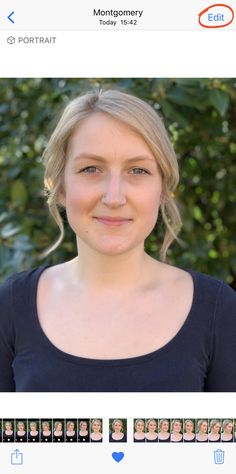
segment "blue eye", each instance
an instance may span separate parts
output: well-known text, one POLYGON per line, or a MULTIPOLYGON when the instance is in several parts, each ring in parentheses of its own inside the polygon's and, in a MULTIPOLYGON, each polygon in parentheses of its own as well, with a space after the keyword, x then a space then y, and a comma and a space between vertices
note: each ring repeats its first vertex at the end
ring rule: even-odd
POLYGON ((133 174, 149 174, 145 169, 139 168, 133 168, 132 170, 133 174))
POLYGON ((94 166, 89 166, 84 168, 83 168, 78 172, 81 173, 96 173, 97 168, 94 166))

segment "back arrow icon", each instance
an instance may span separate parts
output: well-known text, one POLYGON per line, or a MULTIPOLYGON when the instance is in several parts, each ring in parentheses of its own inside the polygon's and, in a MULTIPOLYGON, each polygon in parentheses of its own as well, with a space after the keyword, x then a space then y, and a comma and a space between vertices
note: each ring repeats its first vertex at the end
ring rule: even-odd
POLYGON ((15 23, 13 19, 11 18, 14 13, 14 11, 12 11, 8 16, 7 18, 14 24, 15 23))

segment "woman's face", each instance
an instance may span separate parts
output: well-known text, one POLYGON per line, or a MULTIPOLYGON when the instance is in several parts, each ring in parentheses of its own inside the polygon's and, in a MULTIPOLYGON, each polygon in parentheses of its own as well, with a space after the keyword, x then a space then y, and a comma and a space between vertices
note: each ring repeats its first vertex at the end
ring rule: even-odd
POLYGON ((9 431, 7 430, 12 430, 12 426, 11 422, 6 422, 5 425, 6 430, 9 431))
POLYGON ((151 421, 150 421, 148 425, 148 431, 152 432, 156 431, 157 424, 155 423, 157 422, 151 421))
POLYGON ((59 422, 55 428, 57 429, 55 430, 61 431, 62 429, 62 423, 59 422))
POLYGON ((221 425, 219 424, 221 423, 216 423, 212 428, 212 432, 216 434, 218 434, 220 430, 221 425))
POLYGON ((31 422, 30 425, 30 429, 34 431, 35 429, 36 431, 36 423, 35 422, 31 422))
POLYGON ((190 422, 186 422, 185 424, 185 428, 186 432, 191 433, 193 432, 193 424, 190 422))
POLYGON ((70 431, 74 430, 74 423, 72 422, 68 424, 68 430, 72 430, 70 431))
POLYGON ((45 431, 49 430, 49 424, 46 422, 45 421, 42 425, 44 431, 45 429, 45 431))
POLYGON ((76 234, 78 246, 85 245, 100 253, 107 255, 117 255, 143 245, 144 241, 154 228, 157 219, 161 196, 162 186, 162 178, 154 156, 143 138, 121 122, 102 113, 95 113, 83 121, 74 132, 69 141, 67 152, 67 160, 64 176, 64 192, 61 196, 66 209, 69 224, 76 234))
POLYGON ((202 422, 200 426, 200 431, 204 433, 207 433, 208 427, 208 426, 207 422, 202 422))
POLYGON ((144 430, 144 422, 142 421, 140 421, 136 423, 136 430, 140 432, 143 432, 144 430))
POLYGON ((82 422, 80 426, 82 431, 88 430, 87 429, 87 422, 83 422, 83 424, 82 422))
POLYGON ((92 425, 92 428, 94 432, 96 432, 100 431, 101 426, 99 422, 95 421, 94 421, 92 425))
POLYGON ((17 426, 18 426, 18 430, 24 430, 24 423, 23 422, 19 422, 17 426))
POLYGON ((120 432, 122 429, 122 424, 120 422, 116 421, 113 426, 114 431, 116 432, 120 432))
POLYGON ((174 431, 179 433, 181 430, 181 423, 179 421, 175 421, 173 424, 173 431, 174 431))
POLYGON ((168 432, 169 426, 169 422, 167 421, 163 421, 161 426, 161 430, 167 432, 168 432))
POLYGON ((228 423, 225 427, 225 432, 230 433, 231 435, 233 428, 233 424, 232 423, 228 423))

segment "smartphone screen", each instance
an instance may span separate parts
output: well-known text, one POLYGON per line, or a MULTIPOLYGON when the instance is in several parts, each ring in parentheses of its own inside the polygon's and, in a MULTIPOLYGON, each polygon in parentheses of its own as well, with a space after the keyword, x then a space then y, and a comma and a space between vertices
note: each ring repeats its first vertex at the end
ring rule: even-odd
POLYGON ((0 471, 8 474, 18 469, 27 474, 52 469, 59 473, 78 470, 140 474, 150 470, 163 471, 225 473, 233 469, 236 457, 236 296, 235 195, 236 120, 235 5, 180 0, 179 4, 136 1, 109 3, 104 0, 98 5, 90 0, 82 5, 70 0, 64 2, 3 2, 0 13, 0 415, 0 471))

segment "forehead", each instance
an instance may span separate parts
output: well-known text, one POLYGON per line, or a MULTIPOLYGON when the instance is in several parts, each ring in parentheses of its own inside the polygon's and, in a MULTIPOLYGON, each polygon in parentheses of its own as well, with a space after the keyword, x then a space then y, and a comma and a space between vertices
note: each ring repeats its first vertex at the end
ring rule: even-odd
POLYGON ((144 153, 155 159, 149 147, 142 136, 123 122, 103 113, 94 113, 82 121, 74 131, 69 140, 67 150, 67 157, 70 159, 74 159, 78 153, 88 153, 100 155, 108 158, 116 156, 132 157, 136 154, 144 153))

